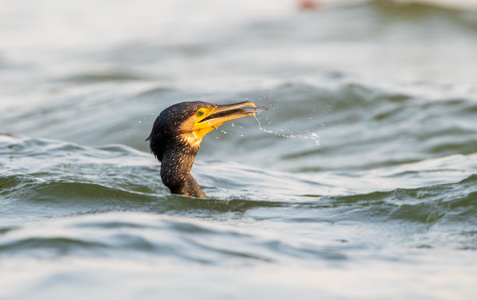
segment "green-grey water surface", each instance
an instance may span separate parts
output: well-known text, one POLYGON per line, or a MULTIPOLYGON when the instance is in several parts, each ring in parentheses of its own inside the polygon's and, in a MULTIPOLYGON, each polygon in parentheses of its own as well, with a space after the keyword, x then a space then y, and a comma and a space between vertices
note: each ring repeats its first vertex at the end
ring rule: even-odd
POLYGON ((299 11, 293 1, 230 2, 212 1, 58 1, 36 0, 24 2, 5 2, 0 13, 0 299, 265 299, 475 299, 477 292, 477 93, 474 63, 477 59, 477 12, 467 8, 435 6, 431 4, 397 4, 390 1, 328 2, 318 11, 299 11), (158 113, 171 104, 188 100, 229 103, 247 100, 270 107, 269 111, 225 124, 205 137, 192 172, 209 199, 197 199, 170 194, 159 178, 160 164, 154 159, 145 140, 158 113))

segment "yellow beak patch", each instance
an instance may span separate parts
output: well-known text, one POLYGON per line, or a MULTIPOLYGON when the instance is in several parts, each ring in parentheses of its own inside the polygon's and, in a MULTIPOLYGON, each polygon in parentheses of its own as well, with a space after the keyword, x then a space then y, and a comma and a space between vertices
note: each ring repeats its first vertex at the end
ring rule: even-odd
POLYGON ((227 105, 217 105, 213 107, 207 107, 201 108, 196 112, 195 117, 196 119, 193 127, 193 131, 196 136, 201 140, 205 135, 214 129, 225 123, 229 121, 247 116, 254 116, 255 112, 259 112, 264 109, 257 109, 254 103, 247 101, 239 103, 227 105))
POLYGON ((212 114, 216 107, 209 107, 207 108, 202 108, 197 111, 196 114, 197 119, 194 125, 193 131, 196 136, 200 139, 201 139, 208 133, 214 129, 218 127, 223 123, 216 125, 212 125, 206 122, 201 123, 201 121, 212 114))

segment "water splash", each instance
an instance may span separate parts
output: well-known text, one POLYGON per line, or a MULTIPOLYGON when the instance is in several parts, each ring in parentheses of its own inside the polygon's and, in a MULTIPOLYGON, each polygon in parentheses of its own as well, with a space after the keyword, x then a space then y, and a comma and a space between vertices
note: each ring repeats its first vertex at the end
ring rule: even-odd
POLYGON ((146 120, 148 118, 144 116, 141 120, 138 121, 138 124, 141 124, 143 120, 146 120))
MULTIPOLYGON (((259 130, 269 134, 286 138, 290 138, 292 139, 297 138, 306 140, 310 140, 314 142, 316 146, 320 146, 319 136, 316 132, 312 132, 308 130, 305 130, 298 133, 285 132, 285 129, 280 129, 280 131, 276 131, 263 128, 261 122, 257 117, 257 115, 253 116, 257 121, 259 126, 259 130)), ((268 91, 268 95, 263 95, 262 97, 258 97, 258 102, 262 103, 267 100, 268 104, 266 106, 260 107, 256 107, 259 109, 268 110, 275 107, 279 105, 279 100, 274 96, 272 88, 268 91)), ((321 122, 320 126, 324 127, 326 125, 321 122)), ((268 122, 268 125, 271 125, 271 122, 268 122)), ((317 108, 313 108, 314 111, 317 108)), ((269 120, 266 117, 265 120, 269 120)), ((245 99, 248 100, 248 98, 245 99)))
POLYGON ((227 132, 227 131, 221 129, 220 131, 225 135, 232 135, 232 133, 231 132, 227 132))
MULTIPOLYGON (((297 138, 301 139, 310 140, 314 142, 316 146, 320 146, 319 136, 318 134, 314 132, 304 131, 303 132, 299 134, 291 133, 286 133, 284 129, 280 129, 280 132, 263 128, 261 124, 261 121, 256 117, 258 116, 254 116, 258 123, 259 129, 260 130, 266 133, 267 133, 286 138, 297 138)), ((326 125, 322 124, 320 125, 324 126, 326 125)))

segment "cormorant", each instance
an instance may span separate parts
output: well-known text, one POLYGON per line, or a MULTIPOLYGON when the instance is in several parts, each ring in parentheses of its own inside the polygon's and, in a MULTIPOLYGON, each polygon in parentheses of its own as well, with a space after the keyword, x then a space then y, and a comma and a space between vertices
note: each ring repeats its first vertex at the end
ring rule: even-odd
POLYGON ((197 101, 192 102, 184 102, 172 105, 161 112, 154 122, 152 130, 146 141, 150 141, 150 148, 154 155, 161 163, 161 170, 160 172, 163 183, 168 187, 173 194, 181 194, 194 197, 206 198, 205 194, 190 173, 195 157, 199 149, 203 137, 212 130, 228 121, 247 116, 253 116, 257 113, 267 109, 268 108, 256 108, 255 104, 251 102, 243 102, 227 105, 217 105, 212 103, 197 101))

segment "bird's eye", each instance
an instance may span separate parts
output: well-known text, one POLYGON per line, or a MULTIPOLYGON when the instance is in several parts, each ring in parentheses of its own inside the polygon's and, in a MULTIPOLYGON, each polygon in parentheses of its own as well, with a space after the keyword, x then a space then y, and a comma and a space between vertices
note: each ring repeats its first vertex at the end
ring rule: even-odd
POLYGON ((203 110, 199 110, 198 112, 197 110, 197 115, 199 116, 203 116, 204 115, 204 111, 203 110))

